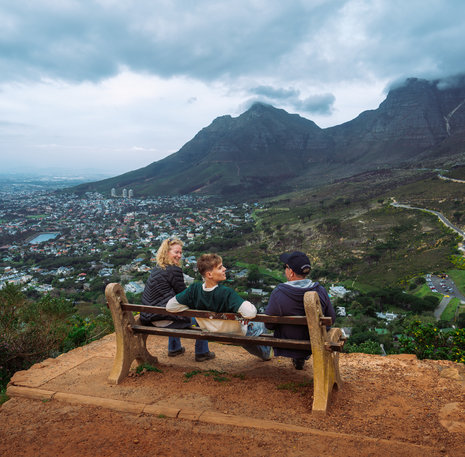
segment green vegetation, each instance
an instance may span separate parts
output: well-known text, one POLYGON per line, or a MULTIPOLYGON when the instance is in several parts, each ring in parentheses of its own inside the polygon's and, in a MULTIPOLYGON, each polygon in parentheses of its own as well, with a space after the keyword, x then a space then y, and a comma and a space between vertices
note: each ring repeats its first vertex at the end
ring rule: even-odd
POLYGON ((441 320, 449 322, 453 322, 455 317, 456 309, 460 306, 461 302, 458 298, 452 298, 445 309, 441 315, 441 320))
POLYGON ((465 329, 447 330, 442 330, 433 324, 426 324, 417 320, 410 323, 406 330, 405 334, 399 339, 400 345, 400 351, 406 353, 414 353, 420 359, 450 360, 456 362, 465 363, 465 329))
MULTIPOLYGON (((259 287, 264 289, 283 280, 278 258, 279 253, 299 249, 308 253, 312 262, 311 277, 327 286, 332 283, 341 284, 353 291, 346 300, 334 300, 335 305, 346 307, 347 317, 338 317, 336 325, 352 328, 352 334, 346 345, 347 350, 381 354, 381 343, 387 353, 399 352, 400 346, 397 340, 415 319, 427 325, 436 323, 433 313, 443 295, 432 292, 425 282, 425 274, 447 272, 461 291, 465 293, 465 263, 457 246, 461 239, 434 215, 427 212, 390 206, 392 199, 412 206, 440 211, 454 224, 465 223, 465 214, 459 214, 465 200, 463 196, 464 185, 441 180, 434 174, 427 172, 422 174, 412 170, 382 170, 376 173, 372 172, 315 189, 300 191, 269 199, 252 214, 255 225, 253 232, 245 236, 239 245, 221 254, 235 261, 235 265, 249 269, 248 282, 243 285, 237 280, 232 287, 259 287), (398 319, 384 321, 376 316, 381 312, 390 312, 398 314, 398 319)), ((457 309, 458 301, 453 299, 437 325, 446 328, 465 320, 457 309)))
POLYGON ((419 289, 413 292, 414 295, 418 297, 423 298, 427 296, 435 296, 439 298, 441 295, 442 294, 432 292, 428 285, 427 284, 423 284, 419 289))
POLYGON ((0 405, 1 405, 7 401, 9 400, 9 398, 6 393, 6 387, 5 389, 4 387, 0 389, 0 405))
POLYGON ((258 274, 258 276, 268 277, 272 279, 277 283, 285 281, 285 276, 282 269, 271 270, 268 268, 262 266, 258 266, 254 264, 237 261, 235 265, 240 268, 250 269, 258 274))
MULTIPOLYGON (((404 279, 434 271, 446 271, 453 268, 452 258, 457 254, 457 235, 444 226, 435 215, 419 211, 393 207, 388 204, 394 191, 400 189, 397 200, 414 205, 423 203, 408 199, 407 190, 414 192, 416 199, 421 190, 433 184, 443 197, 452 189, 439 180, 404 171, 396 171, 392 173, 380 173, 374 181, 370 173, 363 179, 351 179, 316 189, 301 191, 270 199, 266 202, 264 207, 254 212, 255 227, 253 233, 246 235, 239 245, 227 251, 227 255, 236 261, 248 264, 257 264, 261 273, 264 269, 279 270, 277 256, 280 252, 298 249, 309 253, 313 265, 312 278, 331 282, 364 284, 368 287, 383 287, 401 284, 404 279)), ((439 204, 432 204, 433 198, 431 194, 431 209, 442 210, 439 204)))
POLYGON ((344 347, 344 351, 350 353, 357 353, 376 354, 380 355, 382 351, 379 342, 374 341, 370 339, 371 340, 364 341, 358 344, 348 342, 344 347))
POLYGON ((47 295, 35 300, 28 300, 17 285, 7 284, 0 292, 0 333, 2 337, 0 344, 0 389, 5 386, 15 371, 29 368, 33 364, 49 357, 54 357, 75 347, 87 344, 92 341, 113 330, 111 318, 109 312, 106 308, 102 308, 101 314, 93 317, 83 318, 77 315, 73 306, 67 300, 47 295))
POLYGON ((201 374, 206 377, 210 377, 217 382, 227 382, 231 380, 225 376, 226 372, 222 371, 214 370, 193 370, 193 371, 185 373, 184 376, 186 378, 184 382, 188 382, 190 379, 199 374, 201 374))
POLYGON ((456 166, 447 172, 443 173, 443 177, 444 176, 457 179, 465 180, 465 167, 463 166, 456 166))
POLYGON ((146 372, 153 372, 162 373, 163 371, 159 368, 147 363, 146 363, 139 365, 136 369, 136 373, 138 374, 142 374, 146 372))

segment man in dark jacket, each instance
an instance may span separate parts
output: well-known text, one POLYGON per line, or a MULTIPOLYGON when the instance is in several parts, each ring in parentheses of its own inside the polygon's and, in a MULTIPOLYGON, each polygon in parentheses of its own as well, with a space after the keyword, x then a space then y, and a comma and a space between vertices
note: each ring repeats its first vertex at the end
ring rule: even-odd
MULTIPOLYGON (((267 306, 265 310, 265 314, 279 316, 305 315, 304 300, 304 293, 310 291, 317 291, 320 300, 323 314, 332 318, 332 322, 334 323, 336 316, 335 312, 325 288, 318 283, 306 278, 310 271, 311 267, 310 262, 306 254, 299 251, 281 254, 280 259, 284 265, 287 282, 279 284, 272 292, 267 306)), ((308 327, 288 324, 266 324, 266 328, 274 330, 274 334, 275 338, 308 340, 309 336, 308 327)), ((299 370, 303 369, 305 362, 311 354, 311 351, 296 350, 281 348, 274 348, 274 354, 278 356, 291 357, 294 367, 299 370)))

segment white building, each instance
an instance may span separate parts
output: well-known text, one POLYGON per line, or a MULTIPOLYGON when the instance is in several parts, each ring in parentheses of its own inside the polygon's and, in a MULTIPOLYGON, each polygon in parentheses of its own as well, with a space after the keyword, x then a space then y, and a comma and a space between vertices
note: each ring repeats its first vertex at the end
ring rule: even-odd
POLYGON ((347 315, 345 307, 337 306, 335 310, 337 315, 343 317, 345 317, 347 315))
POLYGON ((343 298, 349 291, 342 286, 338 286, 332 285, 331 286, 329 289, 329 295, 332 297, 339 298, 343 298))

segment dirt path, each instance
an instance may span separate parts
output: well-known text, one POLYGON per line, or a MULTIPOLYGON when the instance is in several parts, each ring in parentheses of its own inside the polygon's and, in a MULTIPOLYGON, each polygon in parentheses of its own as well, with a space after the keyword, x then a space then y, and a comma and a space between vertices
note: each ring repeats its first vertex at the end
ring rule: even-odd
POLYGON ((49 392, 44 400, 15 396, 0 409, 0 456, 15 456, 216 456, 246 455, 250 457, 274 455, 297 456, 425 456, 444 456, 463 457, 465 453, 465 366, 441 361, 419 361, 411 356, 386 357, 344 353, 341 358, 341 373, 345 382, 342 391, 335 393, 328 416, 318 418, 311 414, 312 394, 311 363, 302 371, 295 371, 287 358, 277 358, 265 363, 254 358, 240 348, 212 343, 210 348, 217 353, 217 359, 199 365, 193 359, 193 342, 185 341, 186 354, 171 360, 166 355, 166 339, 149 338, 150 350, 159 357, 159 371, 126 378, 118 387, 105 382, 112 364, 114 341, 111 336, 58 358, 46 361, 15 377, 13 384, 17 392, 49 392), (127 412, 127 405, 135 407, 135 412, 127 412))

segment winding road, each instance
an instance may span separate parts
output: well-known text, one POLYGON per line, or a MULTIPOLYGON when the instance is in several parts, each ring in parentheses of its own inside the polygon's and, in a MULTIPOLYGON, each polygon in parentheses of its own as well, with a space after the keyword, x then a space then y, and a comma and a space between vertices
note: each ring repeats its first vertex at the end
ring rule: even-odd
MULTIPOLYGON (((430 213, 436 215, 443 224, 457 233, 465 240, 465 232, 460 229, 454 225, 441 213, 437 211, 429 209, 424 208, 416 207, 410 205, 398 203, 394 201, 390 203, 393 207, 418 210, 430 213)), ((444 296, 438 306, 434 311, 434 315, 437 320, 439 320, 443 312, 452 298, 455 297, 460 299, 465 304, 465 297, 461 294, 453 281, 449 277, 448 281, 452 284, 453 291, 446 293, 449 297, 444 296)), ((438 286, 437 290, 441 289, 438 286)))
POLYGON ((394 201, 390 204, 395 207, 401 208, 418 210, 430 213, 435 215, 439 218, 442 223, 453 230, 457 233, 465 240, 465 232, 460 229, 454 225, 441 213, 437 211, 429 209, 411 206, 410 205, 398 203, 394 201))

